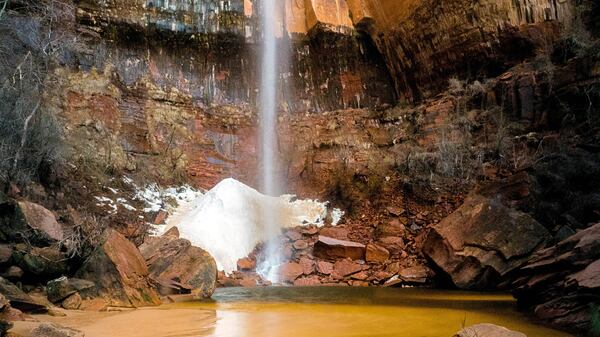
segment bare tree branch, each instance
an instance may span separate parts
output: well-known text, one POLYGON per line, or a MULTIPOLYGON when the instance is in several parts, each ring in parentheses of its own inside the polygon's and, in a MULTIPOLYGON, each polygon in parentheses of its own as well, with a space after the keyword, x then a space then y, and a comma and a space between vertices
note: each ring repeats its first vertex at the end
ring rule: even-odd
POLYGON ((2 18, 3 14, 4 14, 6 9, 9 2, 9 0, 2 0, 4 1, 0 1, 0 6, 2 6, 2 8, 0 10, 0 19, 2 18))
POLYGON ((18 163, 22 153, 22 151, 25 146, 27 140, 30 122, 33 117, 34 117, 40 106, 41 102, 42 101, 38 101, 33 109, 26 119, 23 127, 20 145, 18 149, 14 158, 12 169, 13 172, 16 171, 18 163))

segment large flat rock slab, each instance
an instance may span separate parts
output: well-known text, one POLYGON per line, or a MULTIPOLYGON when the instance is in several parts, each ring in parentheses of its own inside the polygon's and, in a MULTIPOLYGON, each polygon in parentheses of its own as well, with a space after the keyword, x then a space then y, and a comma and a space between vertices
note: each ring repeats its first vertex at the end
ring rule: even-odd
POLYGON ((160 237, 150 238, 139 248, 148 265, 151 279, 158 284, 159 291, 163 296, 175 293, 187 293, 191 292, 198 297, 207 298, 211 296, 216 288, 217 274, 217 266, 213 257, 203 249, 193 246, 189 240, 180 238, 175 233, 171 231, 160 237))
POLYGON ((478 195, 471 195, 465 201, 463 205, 431 229, 423 243, 423 253, 445 272, 449 275, 456 286, 463 289, 475 289, 492 288, 502 281, 502 276, 522 265, 533 252, 544 245, 550 237, 548 231, 528 214, 507 207, 498 201, 478 195))
POLYGON ((137 307, 157 305, 161 303, 158 294, 148 280, 149 272, 144 258, 135 246, 122 235, 114 230, 109 230, 103 244, 99 246, 85 262, 76 274, 77 278, 92 280, 97 286, 92 290, 82 292, 82 297, 86 298, 101 297, 105 299, 110 306, 125 307, 137 307))
POLYGON ((315 243, 313 253, 315 257, 326 259, 332 259, 349 258, 355 260, 362 260, 365 256, 365 245, 355 242, 337 239, 320 235, 317 242, 315 243))

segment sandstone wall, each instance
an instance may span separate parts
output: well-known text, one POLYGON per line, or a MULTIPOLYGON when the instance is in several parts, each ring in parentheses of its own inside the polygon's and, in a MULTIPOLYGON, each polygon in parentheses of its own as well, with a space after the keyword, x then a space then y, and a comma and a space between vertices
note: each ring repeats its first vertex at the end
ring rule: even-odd
MULTIPOLYGON (((293 82, 295 90, 289 97, 299 98, 286 104, 291 110, 314 109, 330 110, 350 106, 369 106, 394 102, 394 93, 402 100, 418 101, 445 88, 449 77, 457 76, 478 79, 496 76, 541 49, 549 50, 551 43, 571 28, 574 4, 572 0, 549 1, 509 0, 496 1, 484 0, 476 1, 456 0, 444 2, 429 0, 288 0, 278 3, 282 7, 277 19, 294 41, 301 41, 288 51, 292 65, 310 64, 299 69, 290 69, 282 86, 293 82), (302 92, 311 91, 309 96, 348 95, 328 86, 332 83, 341 87, 353 87, 354 103, 343 99, 334 103, 312 102, 308 105, 302 92), (337 59, 323 63, 314 61, 328 55, 336 55, 337 59), (376 91, 368 85, 375 81, 381 82, 376 91), (323 33, 329 37, 325 45, 319 42, 323 33), (384 62, 374 57, 374 53, 382 53, 384 62), (381 68, 372 74, 371 68, 381 68), (372 48, 371 41, 375 42, 376 48, 372 48)), ((86 0, 79 2, 79 21, 89 24, 97 31, 114 34, 124 25, 146 32, 153 31, 176 32, 184 35, 182 43, 186 45, 202 45, 211 52, 217 49, 232 50, 232 45, 222 46, 224 41, 234 42, 236 52, 230 63, 247 65, 242 69, 230 68, 212 60, 208 64, 217 63, 230 77, 239 71, 246 74, 246 82, 240 90, 246 92, 245 101, 253 101, 255 76, 250 74, 256 62, 256 55, 243 55, 248 46, 259 42, 261 33, 258 23, 260 1, 240 0, 223 2, 208 0, 194 2, 184 1, 138 0, 134 2, 118 0, 105 1, 86 0), (202 34, 216 34, 219 38, 213 39, 202 34)), ((215 84, 222 92, 231 93, 231 88, 215 84)), ((156 35, 147 38, 158 43, 156 35)))
POLYGON ((417 100, 446 87, 448 77, 457 75, 474 79, 496 76, 509 67, 532 55, 535 49, 548 48, 551 42, 561 37, 561 33, 568 29, 572 18, 573 2, 567 0, 555 1, 503 0, 499 1, 491 0, 470 1, 458 0, 448 1, 426 0, 352 0, 351 12, 356 22, 364 31, 368 31, 385 57, 390 72, 395 81, 398 93, 408 100, 417 100))
MULTIPOLYGON (((130 85, 146 74, 162 88, 173 86, 192 95, 194 100, 204 105, 245 103, 256 105, 259 80, 260 31, 257 16, 259 3, 236 1, 225 2, 208 0, 191 3, 184 1, 169 2, 169 7, 161 1, 138 1, 133 3, 115 0, 106 2, 88 0, 79 3, 78 12, 79 28, 88 45, 87 55, 79 55, 77 60, 84 69, 93 66, 101 70, 108 64, 115 66, 118 74, 130 85)), ((395 90, 383 58, 367 36, 356 34, 349 19, 347 6, 343 0, 326 1, 285 1, 285 20, 289 33, 280 38, 280 93, 281 111, 322 111, 353 107, 371 107, 395 104, 395 90)))
MULTIPOLYGON (((402 116, 383 117, 366 110, 345 110, 349 108, 377 109, 395 104, 398 100, 418 100, 445 88, 449 77, 460 75, 480 79, 494 75, 526 57, 534 48, 545 48, 568 27, 572 3, 567 1, 480 1, 473 3, 462 0, 443 2, 430 0, 408 1, 378 0, 287 0, 282 2, 287 33, 281 36, 290 46, 281 52, 290 59, 281 66, 280 91, 282 172, 291 189, 307 196, 324 196, 336 182, 340 164, 350 174, 359 175, 389 168, 404 150, 401 144, 410 125, 402 116)), ((197 186, 209 188, 224 177, 232 176, 254 186, 257 166, 256 111, 259 77, 256 68, 260 51, 257 18, 261 2, 246 0, 224 2, 211 0, 196 1, 124 0, 81 0, 76 3, 80 43, 61 72, 63 80, 51 95, 56 113, 67 121, 67 134, 79 159, 105 163, 113 169, 135 171, 141 169, 166 182, 189 176, 197 186)), ((526 93, 537 88, 536 79, 526 83, 520 80, 497 98, 517 102, 512 108, 521 117, 539 119, 530 108, 536 98, 526 93)), ((422 147, 433 143, 432 134, 454 108, 452 101, 442 100, 440 106, 419 108, 427 124, 418 141, 422 147)))

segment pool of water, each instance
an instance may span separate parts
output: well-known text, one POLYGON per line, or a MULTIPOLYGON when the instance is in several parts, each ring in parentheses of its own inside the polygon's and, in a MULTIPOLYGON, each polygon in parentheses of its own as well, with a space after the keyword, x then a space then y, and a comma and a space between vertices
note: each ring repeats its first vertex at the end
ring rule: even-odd
POLYGON ((197 336, 240 337, 303 337, 312 336, 345 337, 394 336, 417 337, 452 337, 461 327, 483 322, 496 324, 525 333, 528 337, 567 337, 573 335, 545 327, 536 322, 528 315, 518 311, 511 295, 408 288, 403 289, 385 288, 319 287, 268 287, 264 288, 219 288, 210 302, 186 301, 164 305, 158 308, 136 310, 128 312, 95 314, 95 317, 84 314, 54 320, 61 324, 84 330, 86 337, 103 336, 197 336))

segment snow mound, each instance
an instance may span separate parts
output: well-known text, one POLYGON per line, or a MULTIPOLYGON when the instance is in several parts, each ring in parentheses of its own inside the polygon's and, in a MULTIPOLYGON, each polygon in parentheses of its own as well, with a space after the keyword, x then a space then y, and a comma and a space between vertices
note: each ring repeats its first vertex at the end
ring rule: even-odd
MULTIPOLYGON (((248 255, 258 243, 267 241, 269 234, 263 214, 273 214, 280 228, 285 228, 313 224, 321 227, 328 214, 327 203, 310 200, 294 200, 294 196, 286 195, 279 197, 273 197, 264 195, 252 188, 234 179, 229 178, 222 181, 209 191, 186 204, 182 204, 175 214, 168 219, 166 227, 177 226, 182 237, 191 241, 193 245, 203 248, 215 258, 219 269, 229 273, 236 269, 237 260, 248 255)), ((334 210, 336 217, 341 216, 340 210, 334 210)))

